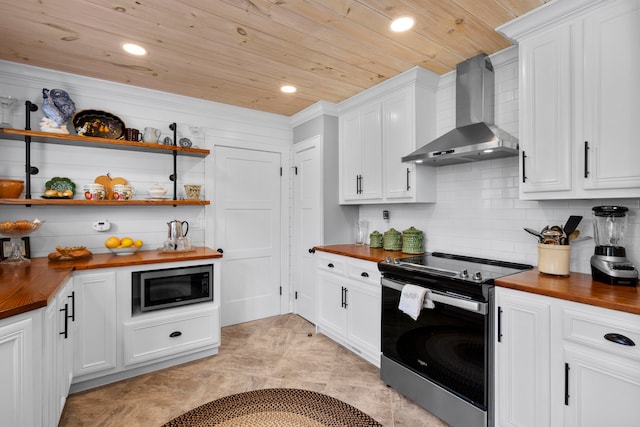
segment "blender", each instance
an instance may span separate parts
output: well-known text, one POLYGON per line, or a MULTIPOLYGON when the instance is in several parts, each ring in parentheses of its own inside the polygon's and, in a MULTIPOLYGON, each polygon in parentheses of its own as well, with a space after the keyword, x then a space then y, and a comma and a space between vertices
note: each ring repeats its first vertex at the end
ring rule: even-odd
POLYGON ((636 286, 638 279, 638 272, 634 265, 627 261, 625 248, 623 247, 624 237, 627 221, 626 213, 628 208, 621 206, 598 206, 592 208, 594 225, 595 253, 591 258, 591 267, 593 279, 605 283, 613 285, 619 285, 636 286))

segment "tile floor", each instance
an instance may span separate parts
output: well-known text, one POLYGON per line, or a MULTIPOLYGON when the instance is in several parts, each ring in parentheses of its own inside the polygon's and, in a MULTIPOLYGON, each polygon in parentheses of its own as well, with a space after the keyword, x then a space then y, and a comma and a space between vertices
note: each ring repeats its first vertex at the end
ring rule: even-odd
POLYGON ((288 314, 222 328, 222 344, 218 355, 140 376, 69 396, 61 418, 60 427, 101 426, 159 426, 173 418, 197 406, 231 394, 263 388, 281 387, 306 389, 326 394, 342 400, 362 410, 387 427, 442 427, 446 424, 384 385, 379 379, 379 370, 359 357, 321 334, 316 334, 313 325, 297 315, 288 314))

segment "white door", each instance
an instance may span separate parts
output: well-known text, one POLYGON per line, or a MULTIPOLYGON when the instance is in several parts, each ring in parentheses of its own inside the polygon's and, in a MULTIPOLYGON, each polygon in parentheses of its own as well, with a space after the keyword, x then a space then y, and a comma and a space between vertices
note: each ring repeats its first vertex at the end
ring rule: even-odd
POLYGON ((221 310, 222 326, 229 325, 281 314, 281 200, 280 181, 281 154, 277 153, 247 149, 218 146, 215 150, 215 232, 216 246, 224 249, 224 266, 221 279, 221 310))
POLYGON ((316 257, 308 251, 314 246, 323 243, 322 215, 321 210, 322 193, 320 164, 321 146, 321 136, 316 136, 294 145, 294 176, 293 180, 294 190, 294 218, 293 243, 294 281, 293 285, 294 295, 294 311, 311 322, 315 324, 315 295, 316 273, 316 257))

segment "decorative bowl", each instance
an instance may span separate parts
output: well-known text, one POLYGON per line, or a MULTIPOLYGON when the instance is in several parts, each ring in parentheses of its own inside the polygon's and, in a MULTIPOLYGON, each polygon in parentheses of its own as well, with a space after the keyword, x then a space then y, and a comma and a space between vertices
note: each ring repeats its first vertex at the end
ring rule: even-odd
POLYGON ((36 218, 32 221, 24 220, 18 220, 13 222, 9 221, 0 222, 0 235, 11 237, 21 237, 26 236, 40 227, 44 221, 36 218))
POLYGON ((111 252, 116 255, 128 255, 135 254, 140 248, 141 247, 130 246, 132 247, 120 248, 108 248, 110 252, 111 252))
POLYGON ((44 193, 42 197, 48 199, 72 199, 75 193, 75 184, 69 178, 65 177, 54 177, 45 183, 45 189, 44 193))
POLYGON ((24 181, 10 179, 0 178, 0 198, 17 198, 21 195, 24 188, 24 181))
POLYGON ((72 119, 73 125, 79 135, 83 136, 107 138, 112 139, 121 139, 124 135, 125 123, 118 117, 108 112, 97 110, 83 110, 76 113, 72 119))

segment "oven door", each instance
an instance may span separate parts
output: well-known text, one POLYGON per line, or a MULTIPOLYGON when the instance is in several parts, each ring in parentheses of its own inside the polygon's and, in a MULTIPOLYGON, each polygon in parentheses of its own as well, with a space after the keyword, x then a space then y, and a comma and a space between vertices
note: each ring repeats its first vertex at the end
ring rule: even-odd
POLYGON ((426 300, 417 321, 398 309, 402 288, 406 283, 382 277, 382 351, 383 355, 447 390, 483 410, 487 411, 488 381, 488 364, 489 358, 487 342, 489 328, 488 303, 476 301, 434 290, 429 293, 434 308, 428 308, 426 300))

